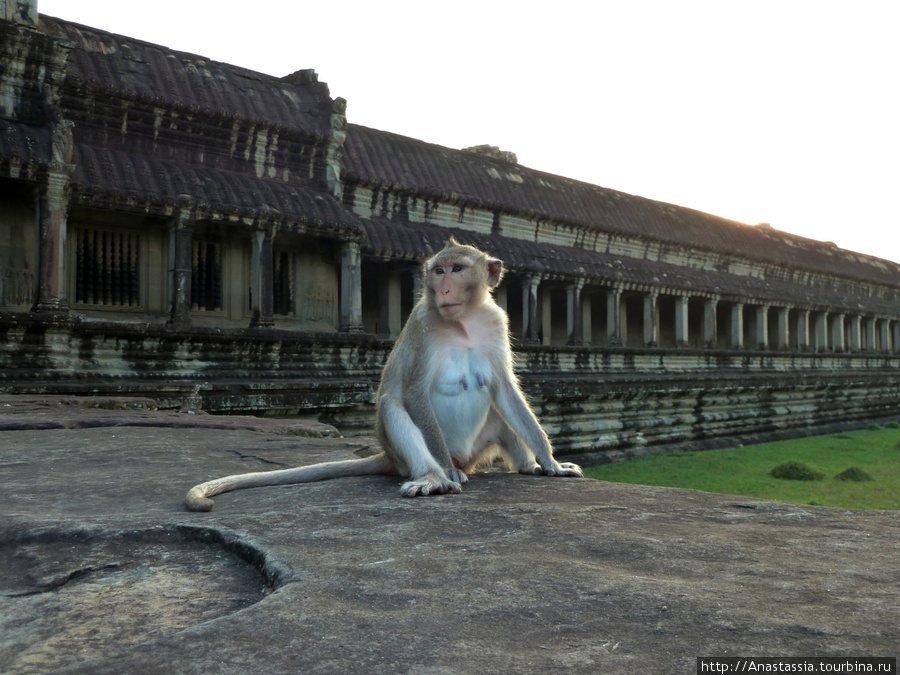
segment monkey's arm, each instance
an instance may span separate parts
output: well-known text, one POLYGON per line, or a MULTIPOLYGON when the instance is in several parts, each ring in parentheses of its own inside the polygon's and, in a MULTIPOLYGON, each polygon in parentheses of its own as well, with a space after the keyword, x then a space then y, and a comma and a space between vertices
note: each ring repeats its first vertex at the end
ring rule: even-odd
POLYGON ((512 431, 531 449, 540 468, 534 467, 519 467, 520 471, 531 473, 542 473, 549 476, 583 476, 582 470, 577 464, 566 462, 559 462, 554 458, 550 441, 525 398, 517 382, 510 377, 503 377, 497 382, 494 394, 494 405, 512 431))
POLYGON ((414 312, 397 342, 383 372, 378 398, 377 431, 385 451, 403 475, 411 479, 400 488, 404 497, 461 491, 461 484, 467 480, 464 474, 454 469, 451 457, 431 406, 430 378, 424 369, 431 359, 423 341, 416 337, 425 333, 421 318, 414 312))

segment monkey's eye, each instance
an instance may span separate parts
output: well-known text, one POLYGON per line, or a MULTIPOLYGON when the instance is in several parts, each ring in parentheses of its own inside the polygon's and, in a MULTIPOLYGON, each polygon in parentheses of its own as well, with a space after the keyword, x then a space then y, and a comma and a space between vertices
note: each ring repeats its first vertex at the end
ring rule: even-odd
POLYGON ((443 275, 444 273, 444 268, 442 267, 436 267, 433 269, 433 273, 437 275, 443 275))
POLYGON ((464 266, 460 264, 457 264, 453 265, 452 271, 456 273, 463 271, 464 267, 464 266))

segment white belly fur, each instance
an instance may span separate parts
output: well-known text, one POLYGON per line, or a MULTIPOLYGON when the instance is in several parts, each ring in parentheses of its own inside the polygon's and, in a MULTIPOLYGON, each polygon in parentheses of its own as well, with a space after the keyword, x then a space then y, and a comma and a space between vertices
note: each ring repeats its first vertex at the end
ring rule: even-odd
POLYGON ((490 384, 492 375, 489 361, 481 353, 466 349, 456 349, 449 351, 437 372, 431 394, 432 407, 451 456, 462 464, 467 463, 475 450, 473 446, 486 421, 491 405, 490 384))

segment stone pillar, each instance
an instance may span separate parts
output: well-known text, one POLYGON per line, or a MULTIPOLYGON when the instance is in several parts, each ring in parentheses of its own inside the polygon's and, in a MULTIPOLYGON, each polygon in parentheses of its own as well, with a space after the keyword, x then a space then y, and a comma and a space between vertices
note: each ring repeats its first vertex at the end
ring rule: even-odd
POLYGON ((815 350, 819 352, 823 352, 828 350, 828 333, 827 329, 828 319, 828 312, 823 312, 817 316, 815 330, 815 350))
POLYGON ((168 265, 168 298, 170 306, 170 315, 167 323, 188 328, 191 324, 191 296, 193 245, 193 220, 187 208, 176 211, 170 222, 168 230, 169 242, 168 265))
POLYGON ((254 230, 251 235, 252 248, 251 261, 251 317, 250 328, 268 328, 274 326, 274 307, 273 303, 274 293, 273 285, 274 281, 274 265, 272 244, 274 233, 270 227, 254 230))
POLYGON ((883 353, 891 353, 890 340, 890 331, 889 322, 886 318, 879 320, 879 331, 880 341, 879 350, 883 353))
POLYGON ((718 346, 717 323, 717 311, 718 297, 713 297, 708 299, 704 303, 704 343, 707 348, 715 348, 718 346))
POLYGON ((810 311, 807 309, 801 309, 797 319, 797 337, 798 349, 802 351, 806 351, 810 349, 810 326, 809 319, 810 311))
POLYGON ((552 345, 552 293, 545 291, 541 297, 541 303, 542 307, 541 314, 541 345, 552 345))
POLYGON ((592 308, 592 299, 591 294, 582 294, 582 304, 581 308, 582 322, 583 341, 585 345, 591 345, 593 341, 592 308))
POLYGON ((731 328, 730 345, 732 349, 744 349, 744 338, 743 303, 736 303, 732 306, 731 317, 731 328))
POLYGON ((644 346, 649 347, 657 347, 659 343, 659 328, 658 324, 659 320, 658 307, 658 291, 654 290, 644 295, 644 346))
POLYGON ((380 300, 378 330, 380 337, 388 339, 396 339, 399 335, 401 328, 401 304, 402 300, 400 272, 392 269, 389 273, 380 275, 379 284, 379 294, 380 300))
POLYGON ((582 291, 584 286, 584 279, 579 279, 572 283, 567 285, 567 344, 573 346, 579 346, 584 343, 583 320, 581 302, 582 291))
POLYGON ((523 284, 523 344, 535 344, 539 343, 539 325, 537 319, 537 311, 538 307, 537 302, 538 290, 541 280, 540 276, 534 275, 526 278, 523 284))
POLYGON ((51 152, 52 158, 46 170, 39 176, 39 208, 38 255, 34 311, 68 312, 69 306, 65 253, 66 249, 70 175, 74 168, 71 164, 74 145, 72 134, 73 123, 62 119, 53 127, 51 152))
POLYGON ((897 354, 895 353, 900 353, 900 321, 895 319, 891 321, 892 326, 891 330, 892 338, 891 352, 897 354))
POLYGON ((505 284, 494 288, 494 296, 496 304, 506 312, 508 311, 508 290, 505 284))
POLYGON ((876 352, 875 331, 875 317, 867 317, 865 320, 865 332, 866 338, 865 351, 870 352, 876 352))
POLYGON ((341 271, 340 276, 340 331, 345 332, 364 332, 362 320, 361 279, 361 258, 360 247, 357 242, 344 242, 340 252, 341 271))
POLYGON ((756 306, 756 348, 760 350, 765 350, 769 348, 768 339, 768 319, 769 305, 756 306))
POLYGON ((843 353, 845 350, 845 331, 844 327, 845 321, 845 314, 839 314, 835 316, 831 331, 832 335, 832 342, 833 350, 838 353, 843 353))
POLYGON ((675 338, 677 347, 686 347, 690 346, 689 337, 689 314, 688 312, 690 295, 676 297, 675 310, 675 338))
POLYGON ((620 287, 611 288, 607 293, 607 325, 608 345, 614 347, 621 347, 624 343, 623 337, 621 304, 622 288, 620 287))
POLYGON ((850 343, 849 348, 851 352, 860 352, 862 347, 861 336, 861 317, 857 316, 853 316, 849 318, 850 324, 850 343))
POLYGON ((777 349, 782 351, 789 349, 790 343, 789 312, 789 308, 779 308, 777 318, 777 349))
POLYGON ((36 301, 32 311, 68 312, 68 301, 65 253, 65 244, 67 237, 67 221, 69 176, 63 172, 49 171, 40 180, 39 234, 38 251, 38 274, 36 280, 37 288, 34 296, 36 301))

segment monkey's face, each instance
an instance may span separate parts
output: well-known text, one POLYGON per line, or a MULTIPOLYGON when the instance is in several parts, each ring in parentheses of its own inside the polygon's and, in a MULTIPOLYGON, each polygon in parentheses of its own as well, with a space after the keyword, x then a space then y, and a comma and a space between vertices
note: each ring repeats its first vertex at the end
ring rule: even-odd
POLYGON ((429 266, 427 281, 429 287, 432 291, 435 306, 441 317, 450 320, 458 320, 470 310, 482 304, 487 286, 486 281, 474 261, 466 258, 440 260, 429 266))

